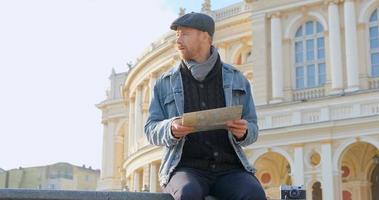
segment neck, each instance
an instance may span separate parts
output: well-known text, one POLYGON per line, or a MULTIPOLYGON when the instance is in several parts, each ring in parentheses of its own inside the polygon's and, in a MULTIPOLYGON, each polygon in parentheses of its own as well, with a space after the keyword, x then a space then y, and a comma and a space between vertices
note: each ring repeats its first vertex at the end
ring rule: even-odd
POLYGON ((209 56, 210 58, 211 52, 211 46, 209 46, 206 48, 201 49, 198 55, 197 57, 196 55, 196 57, 191 60, 193 60, 197 63, 201 64, 208 60, 209 56))

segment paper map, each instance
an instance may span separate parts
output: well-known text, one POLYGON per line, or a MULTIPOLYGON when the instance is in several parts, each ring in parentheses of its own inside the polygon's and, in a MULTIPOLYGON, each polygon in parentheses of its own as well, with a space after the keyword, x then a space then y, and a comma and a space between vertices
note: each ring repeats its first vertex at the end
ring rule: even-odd
POLYGON ((242 105, 237 106, 227 107, 205 110, 201 111, 186 113, 183 114, 182 119, 182 125, 185 126, 190 126, 194 127, 196 132, 201 131, 213 130, 220 129, 226 129, 225 123, 230 120, 234 120, 241 119, 242 113, 242 105))

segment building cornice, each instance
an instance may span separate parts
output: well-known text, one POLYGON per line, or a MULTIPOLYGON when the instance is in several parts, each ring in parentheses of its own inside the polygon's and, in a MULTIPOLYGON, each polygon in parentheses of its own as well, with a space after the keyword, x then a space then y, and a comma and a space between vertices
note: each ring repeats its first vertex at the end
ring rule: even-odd
POLYGON ((298 8, 307 7, 307 9, 313 6, 320 5, 324 4, 324 0, 309 0, 305 1, 300 1, 289 3, 283 4, 279 6, 277 5, 273 5, 273 7, 261 8, 262 9, 256 7, 253 12, 253 16, 265 14, 266 16, 271 14, 274 13, 281 12, 279 13, 284 13, 289 12, 294 10, 298 10, 298 8))

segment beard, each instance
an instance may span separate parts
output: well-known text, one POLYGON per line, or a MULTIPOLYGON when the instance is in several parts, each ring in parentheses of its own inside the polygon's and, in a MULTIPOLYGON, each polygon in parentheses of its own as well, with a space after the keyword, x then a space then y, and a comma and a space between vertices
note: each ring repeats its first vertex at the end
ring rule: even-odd
POLYGON ((196 56, 201 50, 199 47, 189 46, 191 47, 185 46, 179 46, 181 47, 176 47, 177 52, 178 52, 181 59, 184 60, 193 60, 196 56))
POLYGON ((180 58, 183 60, 191 60, 191 58, 190 54, 186 52, 178 51, 179 53, 180 58))
POLYGON ((177 49, 178 52, 181 59, 184 60, 191 60, 192 58, 193 57, 191 52, 189 51, 187 50, 189 49, 183 49, 181 50, 177 49))

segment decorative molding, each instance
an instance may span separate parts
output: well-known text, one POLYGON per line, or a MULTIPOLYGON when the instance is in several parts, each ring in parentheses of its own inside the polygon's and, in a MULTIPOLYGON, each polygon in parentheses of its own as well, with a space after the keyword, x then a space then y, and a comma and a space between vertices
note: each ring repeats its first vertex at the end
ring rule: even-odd
POLYGON ((291 44, 292 40, 292 38, 283 38, 282 41, 283 44, 291 44))
POLYGON ((216 28, 218 32, 223 29, 229 28, 240 25, 246 23, 251 22, 251 19, 247 18, 246 18, 236 21, 217 26, 217 25, 216 23, 216 28))
POLYGON ((294 148, 299 147, 303 147, 306 145, 303 143, 296 143, 298 144, 294 144, 290 145, 294 148))
POLYGON ((345 3, 346 2, 356 2, 356 0, 342 0, 340 1, 345 3))
POLYGON ((293 38, 297 29, 299 28, 299 26, 306 22, 306 19, 311 18, 309 17, 313 18, 319 22, 320 22, 324 29, 324 33, 328 31, 328 23, 324 16, 320 13, 315 11, 308 11, 307 14, 307 18, 305 18, 302 14, 298 14, 293 17, 292 18, 287 24, 288 25, 284 27, 284 38, 293 38))
POLYGON ((134 91, 129 97, 129 99, 133 104, 135 101, 136 95, 134 91))
POLYGON ((225 49, 231 44, 228 42, 221 42, 215 45, 217 46, 215 47, 225 49))
POLYGON ((147 103, 143 103, 142 106, 142 110, 143 112, 147 112, 149 108, 149 105, 151 104, 147 103))
POLYGON ((326 5, 335 4, 337 5, 343 2, 343 0, 324 0, 324 4, 326 5))
POLYGON ((367 23, 362 22, 357 24, 357 29, 360 30, 365 30, 367 27, 367 23))
POLYGON ((369 20, 369 18, 374 10, 379 6, 379 2, 374 0, 370 1, 365 1, 361 7, 360 5, 360 8, 358 12, 356 13, 359 13, 357 17, 358 19, 358 24, 361 23, 367 23, 369 20))
POLYGON ((281 12, 271 12, 273 13, 268 13, 267 16, 268 19, 277 18, 281 18, 281 12))
POLYGON ((156 79, 157 78, 159 73, 157 69, 156 71, 151 72, 149 76, 149 79, 156 79))
POLYGON ((333 142, 333 140, 332 139, 329 139, 325 140, 320 140, 319 142, 322 144, 332 144, 333 142))
POLYGON ((142 88, 148 87, 149 86, 149 82, 150 78, 148 77, 146 77, 142 82, 141 84, 142 88))
POLYGON ((301 7, 300 10, 301 13, 304 18, 307 18, 308 16, 309 8, 305 5, 301 7))
POLYGON ((254 77, 253 72, 252 71, 248 71, 244 73, 245 77, 250 81, 252 81, 254 77))

